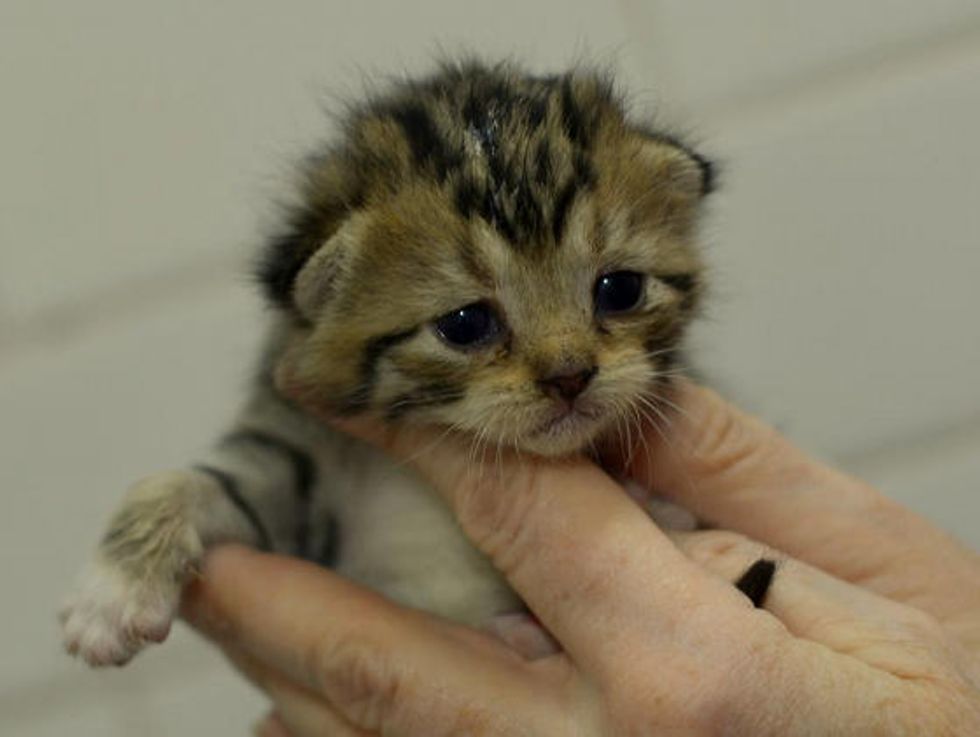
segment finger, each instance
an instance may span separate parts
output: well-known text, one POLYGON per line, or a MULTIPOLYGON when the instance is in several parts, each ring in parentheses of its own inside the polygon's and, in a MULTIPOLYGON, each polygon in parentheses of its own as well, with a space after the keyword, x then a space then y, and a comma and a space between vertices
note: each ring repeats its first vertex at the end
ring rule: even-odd
POLYGON ((464 440, 427 429, 381 426, 363 418, 342 426, 416 467, 446 499, 465 533, 503 575, 575 662, 591 673, 601 673, 624 657, 635 657, 635 641, 645 642, 653 650, 677 647, 677 632, 695 628, 689 612, 708 602, 733 624, 745 613, 740 602, 729 590, 691 564, 609 476, 586 458, 551 460, 518 455, 502 449, 486 467, 474 462, 464 440))
POLYGON ((288 679, 280 672, 253 658, 243 651, 234 647, 224 648, 225 655, 248 680, 269 696, 276 710, 260 722, 256 731, 262 737, 371 737, 371 733, 356 728, 344 719, 319 696, 288 679))
POLYGON ((978 557, 924 519, 883 496, 868 485, 811 459, 770 427, 730 405, 713 392, 681 380, 669 401, 677 406, 666 429, 649 425, 644 432, 648 452, 614 452, 612 461, 621 463, 632 454, 627 473, 645 486, 663 494, 713 526, 739 531, 844 579, 922 609, 948 623, 980 629, 973 612, 980 608, 980 563, 978 557))
POLYGON ((490 638, 443 622, 429 615, 400 607, 314 564, 232 546, 217 549, 206 558, 202 577, 188 591, 182 611, 190 622, 227 648, 230 644, 320 696, 342 717, 361 730, 380 731, 387 724, 397 724, 405 735, 431 734, 434 727, 457 723, 461 710, 503 736, 511 733, 515 716, 489 707, 497 703, 510 704, 515 714, 532 724, 563 693, 538 671, 531 672, 522 658, 490 638))
POLYGON ((531 615, 523 613, 512 613, 493 617, 485 629, 491 634, 527 660, 538 660, 561 652, 560 646, 548 632, 531 615))
POLYGON ((946 672, 950 652, 945 634, 935 619, 917 610, 841 580, 734 532, 714 530, 709 531, 673 533, 672 537, 681 551, 725 581, 735 581, 760 559, 774 560, 777 566, 764 602, 765 609, 783 623, 792 634, 824 645, 837 652, 851 656, 887 672, 926 676, 946 672))

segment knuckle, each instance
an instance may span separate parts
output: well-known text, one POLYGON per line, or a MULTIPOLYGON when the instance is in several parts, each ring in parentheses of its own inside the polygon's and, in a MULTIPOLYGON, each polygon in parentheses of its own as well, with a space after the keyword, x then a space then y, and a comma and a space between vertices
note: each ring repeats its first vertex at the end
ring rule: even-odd
POLYGON ((309 680, 344 717, 360 728, 379 731, 403 700, 405 686, 403 677, 394 666, 386 649, 378 643, 368 638, 349 635, 340 641, 321 639, 309 650, 305 667, 309 680))
POLYGON ((475 470, 460 488, 455 498, 457 520, 468 537, 505 573, 513 569, 527 555, 530 521, 540 513, 539 507, 545 504, 540 473, 535 463, 531 462, 520 467, 499 472, 484 468, 475 470))
POLYGON ((897 616, 896 622, 907 635, 910 640, 931 644, 944 643, 948 635, 941 623, 932 615, 917 609, 906 607, 902 614, 897 616))
POLYGON ((726 474, 739 467, 756 455, 760 446, 758 434, 732 409, 722 402, 715 402, 704 416, 700 418, 700 425, 694 442, 690 449, 691 461, 699 475, 712 477, 726 474))
POLYGON ((777 476, 782 484, 793 485, 811 477, 820 469, 810 458, 801 452, 773 428, 729 405, 712 392, 708 392, 713 398, 697 418, 696 425, 690 428, 684 461, 690 475, 695 478, 718 480, 734 480, 762 468, 767 470, 763 478, 777 476))

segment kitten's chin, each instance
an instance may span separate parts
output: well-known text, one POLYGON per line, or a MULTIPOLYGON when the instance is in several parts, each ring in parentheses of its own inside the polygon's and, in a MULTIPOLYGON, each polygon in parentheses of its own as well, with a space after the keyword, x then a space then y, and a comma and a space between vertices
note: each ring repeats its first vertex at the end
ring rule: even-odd
POLYGON ((575 455, 586 449, 595 435, 591 433, 580 439, 567 439, 524 440, 518 447, 521 451, 548 458, 558 458, 575 455))
POLYGON ((549 419, 522 436, 518 444, 520 450, 548 457, 568 456, 580 452, 594 440, 604 425, 603 419, 597 414, 573 411, 549 419))

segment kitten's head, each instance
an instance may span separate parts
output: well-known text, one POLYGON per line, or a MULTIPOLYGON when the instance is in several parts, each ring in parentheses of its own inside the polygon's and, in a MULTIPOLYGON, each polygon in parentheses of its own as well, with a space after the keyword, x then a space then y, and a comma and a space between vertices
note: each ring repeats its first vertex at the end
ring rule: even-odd
POLYGON ((607 82, 600 76, 577 72, 546 78, 529 77, 509 66, 488 67, 469 63, 445 67, 430 79, 404 83, 350 115, 342 143, 310 162, 301 205, 294 211, 290 231, 270 245, 259 272, 270 298, 290 315, 294 325, 288 353, 291 380, 309 400, 335 412, 377 411, 392 421, 448 425, 486 440, 550 456, 582 449, 599 434, 651 410, 651 395, 669 374, 675 349, 699 299, 701 266, 694 244, 699 205, 712 183, 709 163, 673 138, 631 125, 607 82))

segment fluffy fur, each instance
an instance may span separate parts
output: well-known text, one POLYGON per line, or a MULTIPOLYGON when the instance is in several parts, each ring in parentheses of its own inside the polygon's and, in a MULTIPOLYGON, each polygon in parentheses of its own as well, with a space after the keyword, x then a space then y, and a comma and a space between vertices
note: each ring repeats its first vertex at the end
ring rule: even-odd
POLYGON ((467 62, 443 67, 429 78, 403 82, 351 111, 337 145, 313 156, 305 167, 300 196, 281 235, 268 245, 257 273, 276 314, 257 381, 235 427, 189 470, 154 476, 137 487, 116 514, 90 568, 63 613, 66 646, 93 664, 119 663, 166 634, 180 590, 208 545, 234 539, 315 559, 404 602, 474 625, 521 605, 484 558, 469 546, 442 505, 419 480, 366 446, 331 432, 281 396, 274 379, 276 366, 289 361, 292 396, 301 395, 305 406, 340 413, 376 412, 390 422, 436 424, 471 436, 475 450, 503 445, 550 456, 581 452, 604 433, 616 432, 650 411, 658 414, 685 327, 695 313, 703 285, 696 242, 700 204, 713 185, 710 163, 675 138, 628 120, 609 80, 581 69, 553 77, 533 77, 512 66, 467 62))

